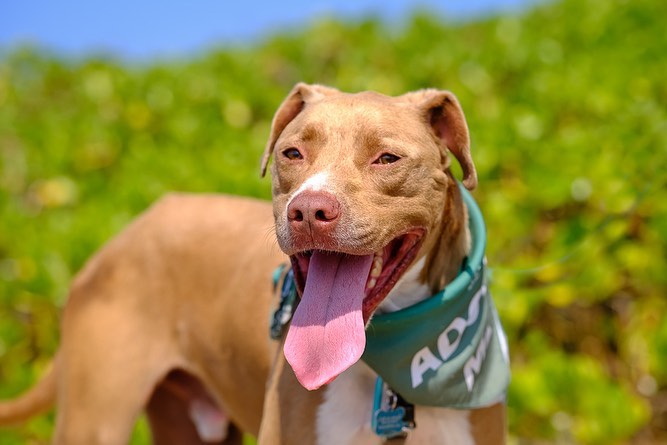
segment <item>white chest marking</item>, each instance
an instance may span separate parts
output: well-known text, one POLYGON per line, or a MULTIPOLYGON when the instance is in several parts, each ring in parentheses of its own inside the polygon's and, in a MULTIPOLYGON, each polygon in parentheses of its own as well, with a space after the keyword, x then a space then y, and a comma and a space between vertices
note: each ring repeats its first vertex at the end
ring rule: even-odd
MULTIPOLYGON (((324 403, 319 407, 317 415, 317 445, 381 445, 383 440, 371 431, 370 422, 372 414, 373 394, 376 374, 362 362, 358 362, 342 374, 327 387, 324 398, 324 403)), ((474 445, 469 422, 469 411, 432 407, 417 406, 415 412, 416 429, 410 432, 405 445, 437 444, 442 445, 474 445)))

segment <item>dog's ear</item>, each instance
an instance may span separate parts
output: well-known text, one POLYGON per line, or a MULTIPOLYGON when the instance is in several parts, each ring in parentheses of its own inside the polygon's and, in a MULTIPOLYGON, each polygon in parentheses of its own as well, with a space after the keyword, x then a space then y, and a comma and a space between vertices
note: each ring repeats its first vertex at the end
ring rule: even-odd
POLYGON ((303 83, 298 83, 293 88, 286 98, 279 107, 273 119, 271 127, 269 139, 266 145, 261 162, 261 177, 265 176, 272 152, 276 141, 285 128, 303 109, 306 104, 319 100, 323 97, 338 93, 336 89, 320 85, 310 85, 303 83))
POLYGON ((477 187, 477 176, 475 167, 471 156, 469 132, 463 111, 455 95, 451 92, 432 89, 427 89, 400 96, 405 100, 419 107, 427 121, 432 127, 435 133, 447 149, 453 153, 462 168, 463 176, 462 184, 470 191, 477 187))

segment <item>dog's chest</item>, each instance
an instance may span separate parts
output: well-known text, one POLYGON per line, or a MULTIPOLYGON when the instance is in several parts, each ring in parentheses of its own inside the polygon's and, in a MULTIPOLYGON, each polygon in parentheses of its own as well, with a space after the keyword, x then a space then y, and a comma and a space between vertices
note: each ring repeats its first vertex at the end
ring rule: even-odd
MULTIPOLYGON (((382 439, 373 433, 370 424, 373 407, 373 396, 376 374, 362 362, 358 362, 327 386, 323 404, 319 407, 317 417, 317 445, 378 445, 383 443, 382 439)), ((470 445, 474 444, 469 421, 469 412, 442 408, 417 406, 415 411, 416 429, 410 432, 406 441, 406 445, 419 444, 470 445)))

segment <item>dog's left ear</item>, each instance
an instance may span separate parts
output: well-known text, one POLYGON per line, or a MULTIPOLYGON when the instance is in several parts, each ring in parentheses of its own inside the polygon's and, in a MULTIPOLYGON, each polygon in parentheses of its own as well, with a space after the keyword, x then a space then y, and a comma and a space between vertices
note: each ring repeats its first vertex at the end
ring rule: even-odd
POLYGON ((462 184, 470 191, 477 187, 477 176, 475 167, 471 156, 469 132, 463 111, 455 95, 451 92, 432 89, 427 89, 400 96, 404 99, 418 106, 431 126, 446 148, 453 153, 462 168, 463 176, 462 184))
POLYGON ((303 83, 297 83, 280 106, 274 116, 271 127, 270 135, 261 160, 261 177, 265 176, 269 161, 276 141, 285 128, 303 109, 306 104, 320 99, 323 97, 340 92, 336 89, 320 85, 310 85, 303 83))

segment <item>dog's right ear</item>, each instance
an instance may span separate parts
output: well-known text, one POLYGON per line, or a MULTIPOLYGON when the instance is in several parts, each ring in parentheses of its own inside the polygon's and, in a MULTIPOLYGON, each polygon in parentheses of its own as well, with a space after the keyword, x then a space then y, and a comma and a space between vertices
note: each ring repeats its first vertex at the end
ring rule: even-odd
POLYGON ((285 128, 303 109, 306 104, 316 101, 326 96, 338 93, 336 89, 320 85, 310 85, 303 83, 297 83, 280 106, 274 116, 271 127, 269 139, 266 145, 261 162, 261 176, 264 177, 267 169, 274 146, 278 138, 285 128))

